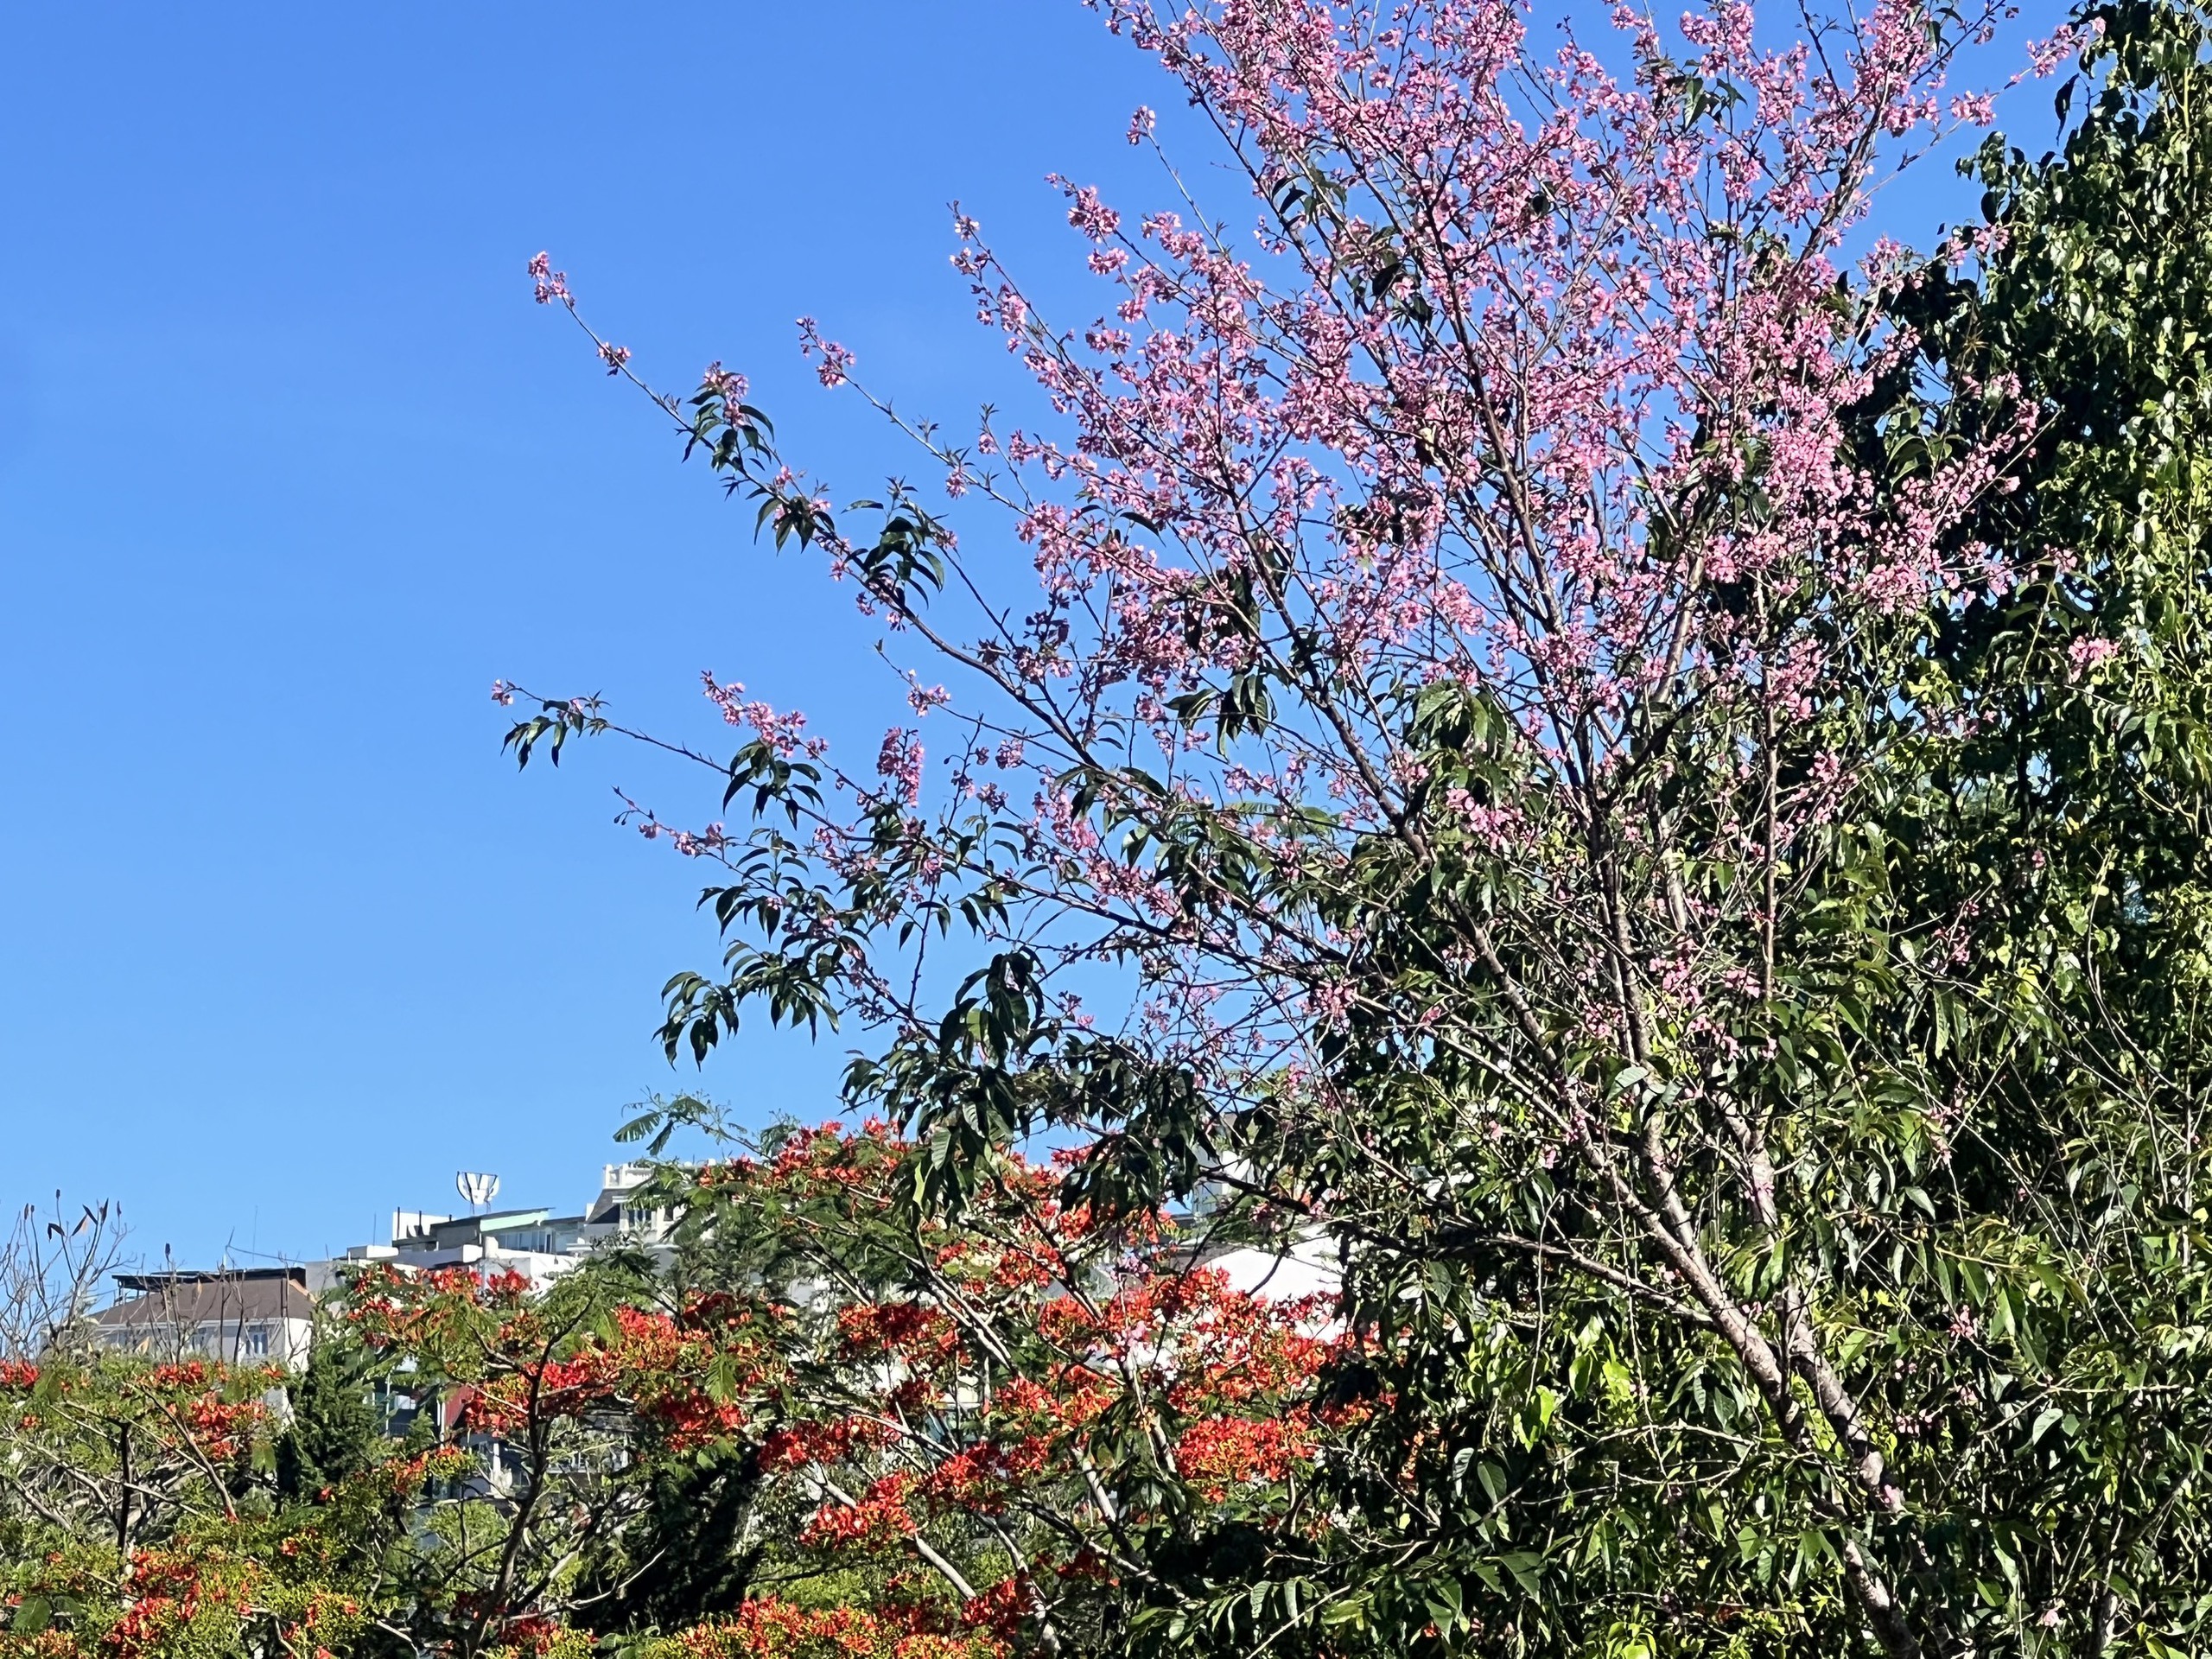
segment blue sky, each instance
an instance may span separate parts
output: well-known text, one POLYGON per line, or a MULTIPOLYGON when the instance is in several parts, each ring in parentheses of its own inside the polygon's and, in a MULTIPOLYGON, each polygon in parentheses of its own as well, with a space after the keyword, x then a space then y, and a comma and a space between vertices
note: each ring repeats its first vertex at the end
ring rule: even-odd
MULTIPOLYGON (((500 755, 491 680, 606 694, 626 718, 712 736, 695 678, 706 667, 871 745, 899 702, 863 624, 806 563, 753 548, 745 520, 594 365, 565 320, 529 303, 524 260, 550 247, 599 323, 649 376, 683 388, 710 358, 747 370, 790 448, 856 493, 912 461, 858 404, 819 391, 793 351, 792 319, 811 312, 905 407, 953 421, 1021 391, 949 267, 945 202, 957 196, 1046 294, 1074 289, 1080 254, 1041 175, 1061 169, 1140 207, 1160 193, 1122 136, 1134 105, 1174 103, 1142 60, 1071 0, 836 1, 814 7, 16 5, 0 28, 15 74, 0 116, 0 639, 8 735, 0 815, 0 1199, 119 1199, 142 1251, 315 1254, 370 1236, 394 1207, 446 1208, 457 1169, 498 1170, 505 1202, 581 1203, 626 1103, 693 1079, 668 1071, 652 1039, 662 980, 715 957, 692 868, 611 826, 613 785, 682 808, 697 790, 633 752, 604 747, 518 778, 500 755)), ((763 1032, 709 1064, 704 1086, 747 1116, 827 1115, 839 1051, 763 1032)), ((1934 168, 1884 206, 1893 232, 1917 241, 1966 199, 1934 168)), ((2023 132, 2048 126, 2045 86, 2007 112, 2023 132)))

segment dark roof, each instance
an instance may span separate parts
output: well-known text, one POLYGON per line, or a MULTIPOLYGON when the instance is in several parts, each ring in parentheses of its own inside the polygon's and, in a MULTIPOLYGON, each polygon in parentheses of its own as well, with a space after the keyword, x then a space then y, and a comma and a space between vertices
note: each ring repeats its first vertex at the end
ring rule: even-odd
POLYGON ((98 1313, 94 1322, 105 1327, 198 1325, 211 1323, 312 1318, 312 1300, 307 1289, 302 1268, 257 1268, 223 1272, 184 1272, 116 1274, 119 1287, 141 1293, 98 1313))
POLYGON ((449 1222, 457 1221, 472 1221, 485 1230, 496 1230, 499 1227, 530 1224, 547 1217, 550 1211, 544 1206, 486 1212, 472 1217, 449 1218, 449 1222))
POLYGON ((237 1283, 289 1280, 304 1289, 308 1281, 304 1266, 287 1265, 274 1267, 206 1269, 171 1269, 143 1273, 118 1273, 112 1276, 121 1288, 136 1291, 150 1291, 188 1285, 222 1282, 237 1283))

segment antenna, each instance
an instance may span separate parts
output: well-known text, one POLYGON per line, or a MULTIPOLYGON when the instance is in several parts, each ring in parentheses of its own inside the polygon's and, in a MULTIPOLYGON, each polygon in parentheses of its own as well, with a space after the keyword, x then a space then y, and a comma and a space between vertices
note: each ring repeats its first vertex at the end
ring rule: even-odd
POLYGON ((464 1172, 456 1175, 456 1188, 460 1194, 471 1206, 473 1211, 480 1211, 492 1201, 499 1190, 500 1179, 497 1174, 464 1172))

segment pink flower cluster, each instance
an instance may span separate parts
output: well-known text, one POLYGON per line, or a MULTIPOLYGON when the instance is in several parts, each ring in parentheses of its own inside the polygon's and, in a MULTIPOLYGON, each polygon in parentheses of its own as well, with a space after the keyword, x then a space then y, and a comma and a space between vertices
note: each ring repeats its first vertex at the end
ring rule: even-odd
POLYGON ((855 359, 853 353, 837 342, 823 339, 814 318, 802 316, 796 324, 800 332, 803 354, 810 358, 819 358, 817 378, 825 387, 834 387, 845 382, 855 359))
POLYGON ((542 251, 529 260, 528 273, 533 282, 536 303, 545 304, 557 300, 566 303, 573 303, 565 273, 552 270, 549 253, 542 251))
POLYGON ((717 707, 728 724, 750 728, 784 758, 803 755, 810 760, 820 758, 829 748, 825 739, 805 735, 806 716, 799 711, 779 712, 764 701, 747 698, 742 683, 719 683, 711 670, 706 670, 700 676, 706 696, 717 707))

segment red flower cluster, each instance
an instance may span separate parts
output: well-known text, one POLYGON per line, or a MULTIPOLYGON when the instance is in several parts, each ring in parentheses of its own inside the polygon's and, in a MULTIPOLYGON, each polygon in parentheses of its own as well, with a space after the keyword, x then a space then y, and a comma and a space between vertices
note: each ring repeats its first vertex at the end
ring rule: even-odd
POLYGON ((862 1499, 854 1503, 833 1503, 822 1506, 810 1520, 801 1536, 801 1542, 816 1548, 860 1547, 878 1549, 900 1541, 916 1533, 917 1524, 906 1504, 914 1483, 907 1475, 891 1475, 874 1482, 862 1499))
POLYGON ((250 1441, 253 1430, 267 1418, 267 1408, 257 1400, 226 1402, 213 1392, 191 1402, 182 1411, 183 1421, 199 1448, 209 1459, 220 1462, 234 1456, 250 1441))
POLYGON ((854 1608, 809 1609, 772 1597, 747 1599, 728 1622, 694 1628, 677 1638, 678 1649, 690 1659, 1005 1659, 1007 1644, 987 1630, 957 1633, 916 1628, 913 1620, 854 1608))
POLYGON ((759 1456, 761 1467, 772 1472, 844 1460, 859 1450, 887 1445, 895 1437, 896 1430, 879 1419, 858 1416, 823 1421, 802 1422, 772 1431, 761 1442, 759 1456))
POLYGON ((1018 1484, 1042 1472, 1051 1461, 1055 1445, 1043 1436, 1025 1436, 1005 1445, 986 1442, 969 1446, 942 1461, 920 1484, 934 1509, 956 1509, 982 1515, 997 1515, 1006 1508, 1009 1494, 1018 1484))
POLYGON ((500 1632, 500 1642, 520 1655, 541 1656, 550 1652, 561 1637, 569 1632, 555 1620, 540 1614, 530 1614, 511 1619, 500 1632))
POLYGON ((527 1281, 514 1274, 483 1278, 461 1268, 409 1276, 386 1268, 366 1273, 354 1284, 346 1316, 374 1346, 419 1354, 451 1381, 461 1426, 474 1433, 515 1437, 531 1423, 612 1410, 626 1411, 677 1451, 742 1435, 753 1421, 755 1404, 782 1369, 772 1327, 789 1310, 752 1307, 727 1296, 695 1299, 678 1315, 629 1306, 615 1310, 613 1332, 566 1348, 527 1294, 527 1281))
POLYGON ((168 1652, 177 1630, 191 1623, 201 1608, 203 1592, 200 1563, 181 1554, 141 1552, 131 1557, 124 1580, 132 1598, 121 1619, 107 1631, 102 1644, 115 1659, 156 1659, 168 1652))
POLYGON ((963 1624, 969 1628, 989 1632, 992 1636, 1010 1643, 1019 1633, 1021 1625, 1030 1614, 1032 1597, 1020 1578, 1009 1578, 985 1590, 963 1605, 960 1616, 963 1624))
POLYGON ((1302 1409, 1283 1417, 1255 1421, 1234 1417, 1212 1418, 1190 1425, 1175 1443, 1177 1469, 1211 1501, 1221 1502, 1234 1484, 1281 1481, 1297 1464, 1312 1456, 1315 1439, 1310 1420, 1302 1409))
POLYGON ((837 1321, 849 1357, 876 1354, 892 1355, 910 1363, 932 1368, 950 1358, 959 1348, 960 1337, 951 1320, 942 1312, 921 1303, 907 1301, 880 1304, 861 1304, 838 1310, 837 1321))

